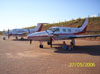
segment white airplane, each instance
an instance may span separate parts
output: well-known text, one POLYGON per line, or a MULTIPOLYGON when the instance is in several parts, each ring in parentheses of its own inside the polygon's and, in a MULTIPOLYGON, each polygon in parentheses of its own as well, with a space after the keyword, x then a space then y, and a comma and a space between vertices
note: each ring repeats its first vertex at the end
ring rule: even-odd
POLYGON ((31 29, 18 29, 8 30, 8 32, 4 32, 4 35, 7 35, 9 39, 10 36, 12 36, 16 37, 16 39, 19 37, 21 37, 22 40, 24 36, 25 38, 27 35, 32 33, 41 31, 43 24, 47 24, 45 23, 38 23, 36 27, 31 29))
POLYGON ((47 41, 49 45, 51 45, 52 48, 52 42, 53 38, 55 40, 64 40, 69 39, 73 40, 71 41, 74 46, 75 46, 75 38, 79 38, 92 37, 96 37, 100 36, 100 34, 98 35, 78 35, 84 33, 86 30, 88 23, 88 18, 86 18, 86 19, 82 25, 82 26, 78 28, 66 27, 52 27, 49 29, 45 31, 37 32, 33 33, 28 35, 28 39, 30 39, 30 44, 32 40, 36 41, 40 41, 40 46, 38 47, 43 48, 42 42, 45 41, 47 41))

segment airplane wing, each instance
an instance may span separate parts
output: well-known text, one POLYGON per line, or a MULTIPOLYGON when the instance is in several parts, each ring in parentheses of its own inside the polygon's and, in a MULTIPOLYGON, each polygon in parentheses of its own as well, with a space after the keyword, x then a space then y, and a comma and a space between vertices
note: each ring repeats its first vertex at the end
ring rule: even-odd
POLYGON ((69 38, 69 39, 80 38, 92 37, 100 37, 100 34, 95 34, 97 35, 74 35, 70 37, 69 38))
POLYGON ((25 33, 17 33, 17 35, 20 35, 25 33))
POLYGON ((15 33, 18 35, 26 34, 28 32, 23 32, 21 33, 15 33))

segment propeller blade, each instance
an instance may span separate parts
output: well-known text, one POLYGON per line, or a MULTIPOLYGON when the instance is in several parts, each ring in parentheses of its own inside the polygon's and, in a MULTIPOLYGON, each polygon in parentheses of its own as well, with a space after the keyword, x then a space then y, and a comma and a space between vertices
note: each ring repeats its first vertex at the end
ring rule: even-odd
POLYGON ((52 37, 50 37, 50 46, 52 49, 52 37))
POLYGON ((49 33, 46 29, 46 33, 47 32, 49 37, 53 37, 54 36, 53 33, 49 33))
POLYGON ((9 28, 8 31, 8 40, 10 37, 9 28))

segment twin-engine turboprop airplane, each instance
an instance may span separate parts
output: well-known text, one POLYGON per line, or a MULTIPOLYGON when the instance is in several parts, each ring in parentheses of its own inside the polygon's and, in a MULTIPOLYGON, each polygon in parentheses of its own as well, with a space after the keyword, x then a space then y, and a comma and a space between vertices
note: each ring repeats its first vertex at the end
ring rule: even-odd
POLYGON ((88 22, 88 18, 86 18, 86 19, 81 27, 77 28, 65 27, 52 27, 49 29, 45 31, 37 32, 33 33, 28 35, 28 39, 29 37, 30 41, 35 40, 36 41, 40 41, 40 46, 38 47, 43 48, 42 41, 47 41, 49 45, 51 45, 52 48, 52 42, 53 38, 55 40, 64 40, 69 39, 73 40, 71 41, 74 46, 75 44, 75 38, 79 38, 92 37, 96 37, 100 36, 100 35, 78 35, 85 32, 87 27, 88 22))
POLYGON ((36 27, 31 29, 18 29, 8 30, 8 32, 4 32, 4 35, 7 35, 9 39, 10 36, 12 36, 16 37, 16 39, 19 37, 21 37, 22 40, 24 36, 25 38, 27 35, 32 33, 41 31, 41 29, 43 25, 43 24, 47 24, 45 23, 38 23, 36 27))

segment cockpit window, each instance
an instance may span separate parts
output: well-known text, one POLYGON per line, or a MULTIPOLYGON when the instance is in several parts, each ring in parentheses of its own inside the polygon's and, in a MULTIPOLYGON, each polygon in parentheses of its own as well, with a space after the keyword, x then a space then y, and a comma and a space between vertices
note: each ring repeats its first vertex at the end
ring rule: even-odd
POLYGON ((55 31, 58 32, 61 30, 58 28, 57 27, 55 31))
POLYGON ((50 28, 49 30, 53 31, 54 32, 59 32, 61 30, 58 28, 50 28))

